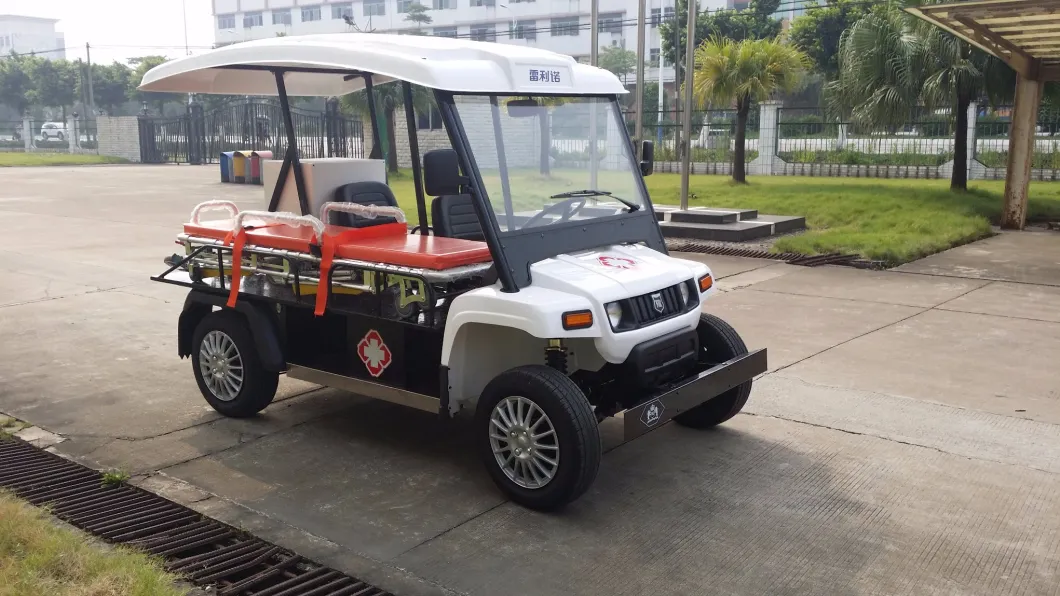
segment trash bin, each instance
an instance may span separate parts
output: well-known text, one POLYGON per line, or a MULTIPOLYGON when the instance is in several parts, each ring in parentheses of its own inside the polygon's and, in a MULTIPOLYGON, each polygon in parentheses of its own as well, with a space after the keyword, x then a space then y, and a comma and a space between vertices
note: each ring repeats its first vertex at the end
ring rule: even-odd
POLYGON ((262 175, 262 160, 268 160, 272 159, 273 153, 272 151, 253 151, 250 156, 250 163, 249 182, 253 184, 261 185, 263 184, 262 175))
POLYGON ((232 166, 232 181, 236 183, 244 183, 248 182, 248 159, 251 153, 249 150, 233 151, 232 166))
POLYGON ((233 181, 233 172, 232 168, 233 164, 233 156, 234 152, 220 152, 220 165, 221 181, 224 183, 233 181))

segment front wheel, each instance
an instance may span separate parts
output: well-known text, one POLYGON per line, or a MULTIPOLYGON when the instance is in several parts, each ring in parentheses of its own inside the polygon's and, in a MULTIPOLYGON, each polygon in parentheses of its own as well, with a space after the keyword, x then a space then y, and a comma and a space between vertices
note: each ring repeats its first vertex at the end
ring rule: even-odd
POLYGON ((262 364, 245 318, 233 311, 221 310, 209 314, 200 321, 193 336, 192 364, 196 380, 201 392, 210 406, 223 415, 238 418, 253 416, 270 404, 274 397, 278 386, 278 373, 266 370, 262 364))
MULTIPOLYGON (((702 313, 697 330, 700 347, 700 360, 704 362, 720 363, 748 352, 746 345, 734 328, 722 319, 710 314, 702 313)), ((729 420, 742 410, 751 392, 752 380, 748 381, 704 403, 676 416, 673 420, 680 425, 700 429, 710 428, 729 420)))
POLYGON ((586 491, 597 475, 601 457, 601 445, 599 431, 591 406, 576 384, 558 370, 542 365, 531 365, 514 368, 495 377, 482 392, 476 411, 475 428, 478 435, 477 445, 489 473, 497 485, 514 501, 531 509, 550 510, 559 508, 576 499, 586 491))

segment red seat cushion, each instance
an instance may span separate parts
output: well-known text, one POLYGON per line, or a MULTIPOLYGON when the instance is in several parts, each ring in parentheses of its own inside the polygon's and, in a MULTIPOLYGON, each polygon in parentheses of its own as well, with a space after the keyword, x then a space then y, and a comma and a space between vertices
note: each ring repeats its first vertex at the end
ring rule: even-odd
POLYGON ((442 270, 472 264, 490 262, 492 258, 485 242, 413 234, 403 236, 384 236, 372 238, 356 238, 342 241, 336 248, 335 257, 340 258, 351 259, 435 270, 442 270))
MULTIPOLYGON (((439 270, 472 264, 490 262, 492 258, 487 245, 483 242, 433 236, 409 235, 405 223, 391 223, 361 228, 326 225, 326 233, 336 240, 335 258, 439 270)), ((314 236, 313 228, 292 226, 285 224, 268 224, 260 220, 247 219, 245 224, 256 228, 247 231, 247 245, 304 252, 309 252, 314 236)), ((223 241, 232 229, 233 219, 184 224, 184 233, 223 241)))

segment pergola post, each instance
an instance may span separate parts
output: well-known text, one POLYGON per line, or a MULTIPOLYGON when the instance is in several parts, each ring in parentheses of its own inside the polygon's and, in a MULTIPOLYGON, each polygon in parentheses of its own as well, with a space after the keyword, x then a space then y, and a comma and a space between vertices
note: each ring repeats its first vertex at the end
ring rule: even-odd
POLYGON ((1009 146, 1004 201, 1000 224, 1003 229, 1022 229, 1026 223, 1029 184, 1035 143, 1035 134, 1038 110, 1044 84, 1042 80, 1033 80, 1018 73, 1009 138, 1009 146))

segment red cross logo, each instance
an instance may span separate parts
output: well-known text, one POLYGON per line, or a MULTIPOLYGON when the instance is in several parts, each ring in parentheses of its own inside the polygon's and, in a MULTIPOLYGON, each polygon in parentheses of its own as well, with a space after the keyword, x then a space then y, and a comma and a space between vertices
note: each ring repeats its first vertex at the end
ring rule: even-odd
POLYGON ((357 353, 360 359, 365 365, 369 373, 374 377, 379 377, 389 365, 392 361, 392 354, 377 331, 373 329, 368 332, 360 341, 357 345, 357 353))
POLYGON ((623 257, 607 256, 601 256, 597 259, 602 265, 613 268, 622 269, 633 269, 637 264, 635 260, 623 257))

